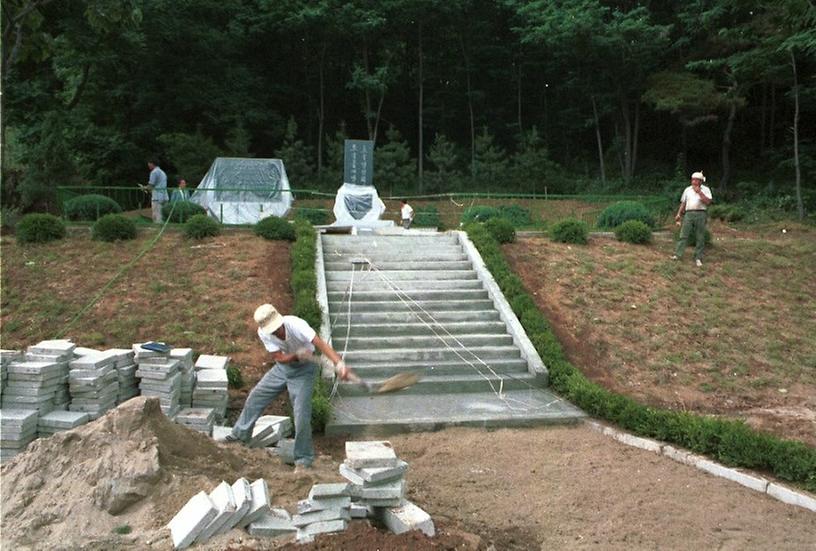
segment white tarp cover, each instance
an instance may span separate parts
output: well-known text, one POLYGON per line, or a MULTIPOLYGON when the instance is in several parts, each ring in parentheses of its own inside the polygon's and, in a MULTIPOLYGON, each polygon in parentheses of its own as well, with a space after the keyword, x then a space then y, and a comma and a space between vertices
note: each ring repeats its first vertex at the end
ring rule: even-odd
POLYGON ((357 185, 344 183, 338 190, 333 210, 336 220, 332 225, 341 226, 355 226, 378 225, 380 216, 385 212, 386 206, 379 197, 374 186, 357 185))
POLYGON ((282 217, 286 215, 291 207, 293 199, 290 186, 282 160, 278 159, 228 158, 219 157, 215 159, 207 173, 192 195, 190 200, 205 208, 211 216, 225 224, 253 224, 264 218, 272 215, 282 217))

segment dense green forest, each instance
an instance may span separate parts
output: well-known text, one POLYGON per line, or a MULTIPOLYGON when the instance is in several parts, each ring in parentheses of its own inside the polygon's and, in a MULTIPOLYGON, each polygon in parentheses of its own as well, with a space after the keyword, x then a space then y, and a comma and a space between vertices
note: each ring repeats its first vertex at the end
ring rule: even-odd
POLYGON ((394 194, 484 190, 563 193, 635 191, 658 192, 685 180, 691 170, 704 170, 720 196, 765 195, 789 201, 792 209, 816 209, 816 6, 811 0, 631 0, 350 0, 4 0, 2 4, 3 204, 28 209, 48 206, 58 185, 132 186, 147 179, 146 160, 155 156, 171 177, 197 182, 217 155, 283 158, 293 187, 332 190, 341 184, 343 138, 375 139, 375 184, 394 194))

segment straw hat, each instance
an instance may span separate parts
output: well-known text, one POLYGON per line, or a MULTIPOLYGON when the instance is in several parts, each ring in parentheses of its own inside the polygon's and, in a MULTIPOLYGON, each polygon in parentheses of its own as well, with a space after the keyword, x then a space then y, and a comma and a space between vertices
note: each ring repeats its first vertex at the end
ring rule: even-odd
POLYGON ((277 311, 275 307, 270 304, 264 304, 255 309, 254 318, 260 329, 263 333, 271 335, 273 333, 283 324, 283 316, 277 311))
POLYGON ((698 171, 699 172, 694 172, 691 177, 691 179, 697 179, 701 181, 701 182, 705 182, 707 180, 706 179, 702 172, 698 171))

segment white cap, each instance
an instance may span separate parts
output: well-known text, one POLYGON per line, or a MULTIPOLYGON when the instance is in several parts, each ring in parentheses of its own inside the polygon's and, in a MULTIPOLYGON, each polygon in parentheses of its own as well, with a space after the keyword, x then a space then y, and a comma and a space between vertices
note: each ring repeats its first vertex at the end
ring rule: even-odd
POLYGON ((705 183, 706 179, 702 172, 698 171, 699 172, 695 172, 691 175, 691 179, 697 179, 705 183))
POLYGON ((254 318, 263 333, 270 334, 274 333, 283 323, 283 316, 270 304, 263 304, 257 308, 254 314, 254 318))

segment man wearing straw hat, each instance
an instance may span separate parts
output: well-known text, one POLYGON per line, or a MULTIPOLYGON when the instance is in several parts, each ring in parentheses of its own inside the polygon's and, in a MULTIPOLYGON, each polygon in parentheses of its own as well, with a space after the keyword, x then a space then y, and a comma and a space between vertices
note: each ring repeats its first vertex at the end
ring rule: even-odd
POLYGON ((284 390, 288 391, 293 410, 295 429, 295 444, 294 449, 295 473, 310 468, 314 459, 311 424, 312 405, 311 401, 315 380, 319 369, 312 356, 316 346, 335 366, 338 376, 346 381, 352 374, 335 350, 319 337, 304 319, 291 315, 283 316, 270 304, 264 304, 255 309, 254 318, 258 326, 258 336, 276 364, 262 378, 249 394, 239 417, 226 441, 231 442, 240 441, 246 443, 250 440, 255 423, 269 404, 284 390))
POLYGON ((695 250, 694 254, 695 262, 698 267, 702 267, 702 260, 705 244, 705 235, 707 219, 707 207, 712 201, 711 189, 704 185, 705 177, 702 172, 694 172, 691 177, 691 185, 686 188, 682 194, 679 207, 675 219, 676 223, 680 224, 682 216, 682 226, 674 255, 671 259, 676 260, 682 257, 689 236, 693 230, 695 237, 695 250))

